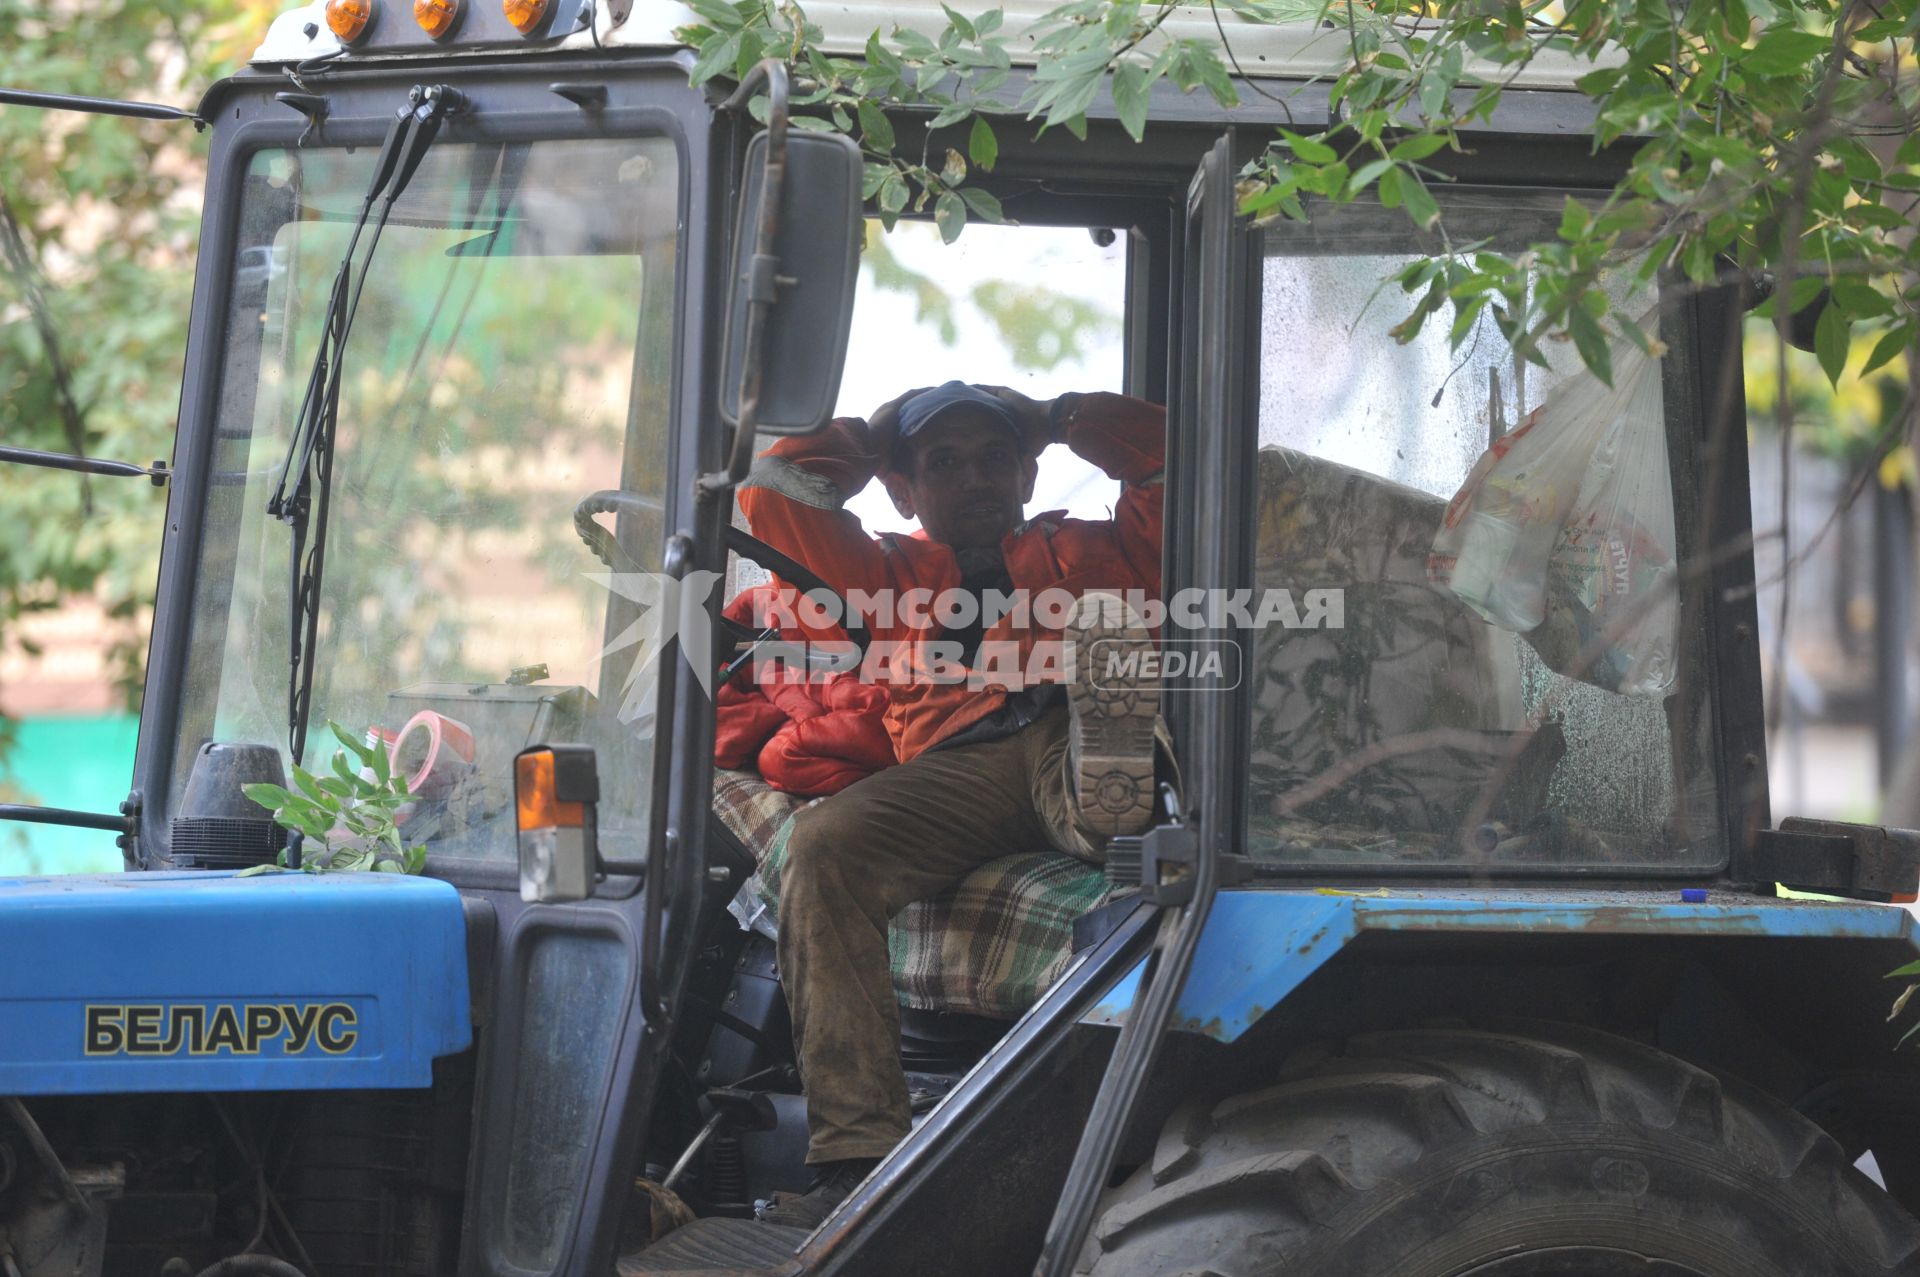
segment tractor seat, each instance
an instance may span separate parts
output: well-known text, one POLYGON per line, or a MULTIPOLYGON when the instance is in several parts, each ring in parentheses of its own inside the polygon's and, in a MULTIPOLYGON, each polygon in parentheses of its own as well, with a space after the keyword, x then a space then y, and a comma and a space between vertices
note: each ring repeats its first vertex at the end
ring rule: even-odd
MULTIPOLYGON (((894 985, 899 1002, 906 1008, 1011 1019, 1031 1007, 1064 969, 1072 953, 1074 920, 1118 894, 1101 869, 1054 850, 1018 852, 1010 853, 978 867, 943 895, 911 905, 892 920, 889 937, 894 985)), ((772 788, 753 772, 715 770, 713 809, 726 833, 753 856, 757 869, 740 891, 736 912, 747 916, 777 907, 779 883, 794 815, 811 801, 772 788)))

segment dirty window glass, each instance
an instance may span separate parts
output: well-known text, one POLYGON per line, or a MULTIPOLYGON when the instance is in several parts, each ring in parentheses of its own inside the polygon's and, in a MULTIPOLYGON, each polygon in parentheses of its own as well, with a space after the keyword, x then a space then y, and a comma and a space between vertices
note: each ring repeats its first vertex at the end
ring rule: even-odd
MULTIPOLYGON (((305 766, 323 771, 336 748, 327 720, 389 748, 416 790, 402 830, 438 856, 510 860, 515 854, 511 759, 536 740, 586 741, 600 750, 600 774, 630 780, 609 786, 599 809, 601 840, 611 854, 640 855, 646 836, 653 666, 646 644, 618 644, 635 611, 574 531, 575 506, 597 490, 624 489, 633 496, 614 528, 632 575, 657 571, 661 555, 680 183, 674 143, 658 138, 435 145, 384 226, 345 347, 305 766)), ((350 242, 377 147, 258 151, 245 178, 211 489, 193 623, 177 796, 200 740, 262 742, 287 752, 292 528, 267 511, 304 398, 336 272, 350 242)))
MULTIPOLYGON (((1674 865, 1718 859, 1704 820, 1712 805, 1695 652, 1664 652, 1639 685, 1593 655, 1591 618, 1560 571, 1541 582, 1546 616, 1504 629, 1462 602, 1467 556, 1450 586, 1428 575, 1445 507, 1494 440, 1517 431, 1554 386, 1581 373, 1576 352, 1555 344, 1547 370, 1517 361, 1486 314, 1455 351, 1447 343, 1455 314, 1444 306, 1407 345, 1389 331, 1406 317, 1411 300, 1384 278, 1425 251, 1398 210, 1316 208, 1312 226, 1276 225, 1263 233, 1255 585, 1266 589, 1334 591, 1340 602, 1320 624, 1259 629, 1249 659, 1253 712, 1250 836, 1257 856, 1315 863, 1402 866, 1423 864, 1598 865, 1650 860, 1674 865)), ((1455 192, 1446 220, 1456 243, 1485 238, 1505 247, 1553 237, 1564 196, 1455 192)), ((1642 471, 1658 475, 1658 487, 1613 509, 1615 523, 1672 501, 1658 366, 1634 402, 1642 471)), ((1637 315, 1654 300, 1612 282, 1614 304, 1637 315)), ((1668 633, 1677 605, 1670 573, 1658 587, 1668 633)))

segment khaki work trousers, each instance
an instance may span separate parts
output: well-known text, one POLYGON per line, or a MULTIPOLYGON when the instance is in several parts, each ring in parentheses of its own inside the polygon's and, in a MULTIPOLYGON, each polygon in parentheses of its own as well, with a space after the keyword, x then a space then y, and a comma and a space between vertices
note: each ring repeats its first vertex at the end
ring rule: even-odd
POLYGON ((1009 738, 928 753, 870 776, 799 813, 792 831, 780 894, 777 961, 790 1008, 810 1127, 809 1163, 883 1156, 910 1131, 909 1093, 899 1059, 899 1011, 890 971, 887 922, 909 904, 940 894, 982 863, 1008 854, 1050 847, 1098 863, 1106 840, 1081 828, 1067 764, 1068 711, 1062 706, 1009 738))

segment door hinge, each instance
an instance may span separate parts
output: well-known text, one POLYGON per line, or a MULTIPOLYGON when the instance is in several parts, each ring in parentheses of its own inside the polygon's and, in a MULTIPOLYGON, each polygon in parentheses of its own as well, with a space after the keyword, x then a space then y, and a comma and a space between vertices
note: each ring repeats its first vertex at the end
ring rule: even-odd
POLYGON ((137 846, 143 802, 142 791, 135 787, 119 805, 119 811, 125 820, 125 828, 116 838, 116 844, 126 864, 134 866, 138 864, 137 846))
MULTIPOLYGON (((1155 905, 1177 907, 1191 902, 1201 846, 1194 825, 1175 820, 1152 828, 1137 836, 1121 836, 1110 839, 1106 852, 1105 870, 1108 880, 1117 885, 1142 887, 1142 898, 1155 905)), ((1253 864, 1245 857, 1222 854, 1217 857, 1218 884, 1222 889, 1239 885, 1254 878, 1253 864)))

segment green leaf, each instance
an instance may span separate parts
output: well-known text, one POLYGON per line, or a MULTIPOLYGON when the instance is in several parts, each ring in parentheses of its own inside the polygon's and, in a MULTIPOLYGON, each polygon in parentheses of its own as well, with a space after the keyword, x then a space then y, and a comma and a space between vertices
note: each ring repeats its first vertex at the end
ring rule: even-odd
POLYGON ((1338 157, 1337 152, 1330 146, 1323 142, 1296 134, 1286 129, 1278 129, 1279 134, 1297 158, 1304 162, 1312 164, 1324 164, 1334 162, 1338 157))
POLYGON ((384 785, 391 775, 391 764, 389 748, 383 742, 370 750, 371 760, 371 770, 376 783, 384 785))
POLYGON ((973 113, 973 105, 965 102, 952 102, 943 107, 927 125, 929 130, 951 126, 964 120, 973 113))
POLYGON ((734 77, 738 80, 744 80, 749 72, 766 55, 766 42, 760 31, 749 28, 741 33, 739 46, 734 65, 734 77))
POLYGON ((881 184, 878 200, 882 212, 897 214, 905 209, 910 197, 910 191, 904 178, 897 172, 891 172, 881 184))
POLYGON ((1403 139, 1390 148, 1389 155, 1393 160, 1403 163, 1413 163, 1426 159, 1447 146, 1448 140, 1445 134, 1437 133, 1419 134, 1403 139))
POLYGON ((891 123, 877 105, 869 99, 862 99, 857 105, 857 112, 864 142, 870 147, 883 153, 893 151, 895 144, 895 135, 891 123))
POLYGON ((1832 41, 1826 36, 1785 27, 1765 32, 1752 49, 1739 56, 1738 65, 1750 75, 1767 76, 1788 76, 1807 72, 1810 62, 1830 47, 1832 41))
POLYGON ((1456 351, 1476 324, 1488 301, 1487 297, 1483 295, 1474 298, 1464 306, 1459 307, 1455 321, 1449 333, 1449 347, 1456 351))
MULTIPOLYGON (((1892 360, 1914 341, 1916 334, 1916 327, 1910 322, 1895 327, 1883 334, 1875 346, 1862 370, 1862 376, 1872 373, 1892 360)), ((1916 970, 1920 970, 1920 963, 1915 963, 1916 970)))
POLYGON ((940 173, 940 181, 949 186, 957 186, 966 180, 968 169, 967 159, 957 150, 948 147, 940 173))
POLYGON ((725 0, 686 0, 688 7, 706 22, 723 30, 738 30, 746 24, 740 13, 725 0))
POLYGON ((969 42, 976 42, 979 37, 978 32, 974 24, 950 7, 943 3, 941 7, 953 29, 964 39, 969 42))
POLYGON ((1652 356, 1653 351, 1649 338, 1634 319, 1623 312, 1616 311, 1613 316, 1616 330, 1644 355, 1652 356))
POLYGON ((1844 371, 1851 342, 1851 322, 1840 305, 1830 302, 1822 310, 1815 328, 1815 352, 1822 369, 1835 386, 1844 371))
POLYGON ((1390 159, 1379 159, 1367 163, 1353 173, 1348 188, 1348 197, 1355 197, 1362 193, 1377 179, 1395 167, 1394 161, 1390 159))
POLYGON ((1199 80, 1219 105, 1230 108, 1238 104, 1238 95, 1226 67, 1219 57, 1205 46, 1195 47, 1190 61, 1198 75, 1199 80))
POLYGON ((232 877, 240 878, 288 872, 282 867, 275 864, 258 864, 239 871, 232 877))
POLYGON ((242 786, 244 795, 250 800, 264 808, 271 810, 283 807, 293 799, 294 795, 282 786, 269 783, 250 783, 242 786))
POLYGON ((1623 67, 1608 67, 1588 73, 1574 81, 1574 88, 1589 97, 1595 98, 1602 97, 1616 88, 1628 74, 1627 69, 1623 67))
POLYGON ((376 748, 368 746, 361 737, 357 737, 336 721, 329 719, 326 724, 334 737, 364 766, 371 766, 376 748))
POLYGON ((1379 180, 1379 198, 1382 205, 1388 209, 1399 208, 1403 202, 1402 175, 1400 169, 1395 168, 1387 171, 1379 180))
POLYGON ((690 82, 696 85, 701 84, 723 73, 733 74, 741 46, 741 32, 735 31, 710 38, 701 47, 689 76, 690 82))
POLYGON ((990 172, 997 161, 998 149, 997 137, 992 127, 984 117, 976 116, 970 133, 968 146, 969 156, 974 166, 990 172))
POLYGON ((998 198, 986 191, 973 186, 960 188, 959 194, 973 215, 985 221, 1002 225, 1007 221, 998 198))
POLYGON ((1589 371, 1604 384, 1612 386, 1612 371, 1610 350, 1604 331, 1596 320, 1587 310, 1577 307, 1568 313, 1568 328, 1581 359, 1589 371))
POLYGON ((871 199, 876 195, 883 183, 894 171, 890 165, 869 162, 863 165, 862 199, 871 199))
POLYGON ((1591 218, 1585 206, 1571 196, 1567 195, 1558 232, 1561 239, 1571 242, 1577 240, 1590 224, 1591 218))
POLYGON ((274 812, 274 820, 284 827, 294 829, 309 837, 324 841, 330 832, 333 822, 311 807, 301 808, 290 802, 274 812))
POLYGON ((940 195, 935 206, 935 220, 944 242, 951 244, 958 239, 964 228, 967 216, 966 205, 959 196, 950 190, 940 195))
POLYGON ((322 789, 314 775, 296 764, 292 769, 294 782, 298 789, 317 802, 324 805, 329 796, 326 791, 322 789))
POLYGON ((1430 229, 1439 221, 1440 211, 1437 203, 1417 176, 1408 170, 1402 184, 1402 197, 1406 211, 1417 226, 1424 230, 1430 229))
POLYGON ((1916 975, 1920 975, 1920 959, 1902 965, 1885 973, 1884 978, 1895 978, 1916 975))
POLYGON ((1841 305, 1851 319, 1875 318, 1892 314, 1893 302, 1860 277, 1849 275, 1837 275, 1830 284, 1832 297, 1841 305))
POLYGON ((1112 87, 1112 95, 1117 115, 1123 127, 1135 142, 1142 140, 1147 119, 1150 90, 1150 84, 1145 68, 1133 63, 1123 63, 1115 69, 1112 87))

